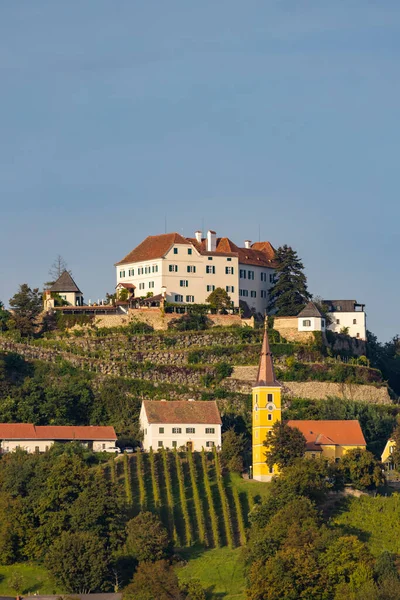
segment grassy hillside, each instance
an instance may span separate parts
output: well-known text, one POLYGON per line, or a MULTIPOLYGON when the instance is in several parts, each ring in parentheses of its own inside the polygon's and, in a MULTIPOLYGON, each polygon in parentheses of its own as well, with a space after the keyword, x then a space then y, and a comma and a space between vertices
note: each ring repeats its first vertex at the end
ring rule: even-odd
POLYGON ((177 573, 180 580, 185 581, 192 579, 199 579, 210 598, 229 600, 244 600, 245 596, 245 586, 244 567, 240 548, 234 549, 225 548, 204 550, 194 547, 181 553, 183 558, 189 562, 186 565, 177 567, 177 573))
POLYGON ((128 511, 132 517, 142 510, 150 510, 158 513, 177 547, 186 547, 197 543, 210 547, 237 547, 245 543, 245 530, 248 524, 248 514, 253 504, 265 494, 268 484, 242 480, 239 476, 228 475, 221 478, 217 455, 213 453, 179 453, 162 450, 156 453, 138 453, 117 458, 107 466, 107 475, 119 483, 124 492, 128 511))

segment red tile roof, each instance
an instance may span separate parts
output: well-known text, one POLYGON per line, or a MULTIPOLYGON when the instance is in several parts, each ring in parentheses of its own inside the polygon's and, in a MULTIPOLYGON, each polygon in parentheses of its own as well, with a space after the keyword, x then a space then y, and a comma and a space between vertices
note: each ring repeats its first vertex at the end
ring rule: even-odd
POLYGON ((320 446, 327 445, 338 445, 365 446, 366 442, 358 420, 290 420, 286 423, 292 428, 296 427, 302 432, 306 439, 307 443, 307 450, 320 449, 320 446))
POLYGON ((177 233, 169 233, 153 236, 149 236, 128 254, 119 262, 115 266, 132 263, 140 262, 162 258, 170 249, 174 244, 188 244, 188 240, 177 233))
POLYGON ((0 439, 33 439, 36 437, 35 428, 33 424, 21 423, 0 423, 0 439))
MULTIPOLYGON (((276 264, 274 261, 275 251, 272 245, 267 241, 254 243, 250 248, 243 248, 238 246, 227 237, 225 237, 216 239, 216 250, 215 254, 229 254, 238 256, 240 263, 249 265, 274 268, 276 264)), ((206 252, 207 242, 206 238, 202 238, 201 242, 199 242, 194 238, 187 238, 201 254, 211 254, 206 252)))
POLYGON ((144 409, 149 423, 174 424, 222 424, 216 401, 143 401, 144 409))
POLYGON ((249 249, 239 247, 226 237, 216 239, 216 252, 207 252, 207 239, 203 237, 200 243, 196 238, 185 238, 177 233, 171 233, 154 236, 149 236, 140 244, 121 260, 116 266, 120 265, 147 261, 163 257, 174 244, 192 244, 199 253, 209 255, 238 256, 240 263, 257 266, 274 268, 276 265, 274 261, 275 251, 272 245, 267 241, 254 243, 249 249))
POLYGON ((37 439, 60 440, 117 440, 114 427, 110 426, 35 426, 32 424, 20 423, 16 424, 0 423, 0 439, 10 439, 33 440, 37 439))

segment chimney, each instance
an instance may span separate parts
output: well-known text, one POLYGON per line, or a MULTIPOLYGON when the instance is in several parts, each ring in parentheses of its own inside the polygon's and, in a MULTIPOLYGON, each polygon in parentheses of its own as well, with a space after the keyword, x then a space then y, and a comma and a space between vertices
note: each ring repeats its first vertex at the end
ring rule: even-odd
POLYGON ((211 230, 208 230, 207 235, 207 252, 215 252, 216 250, 216 232, 211 230))
POLYGON ((199 230, 198 229, 195 233, 195 237, 198 243, 201 243, 202 239, 202 232, 199 230))
POLYGON ((245 240, 244 244, 246 249, 252 248, 251 247, 251 242, 252 244, 251 240, 245 240))

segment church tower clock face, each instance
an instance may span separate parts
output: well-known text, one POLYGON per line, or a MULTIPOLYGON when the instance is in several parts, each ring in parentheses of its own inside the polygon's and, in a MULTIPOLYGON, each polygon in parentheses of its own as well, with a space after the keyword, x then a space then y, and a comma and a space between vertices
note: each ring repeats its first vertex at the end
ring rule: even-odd
POLYGON ((275 405, 272 403, 268 403, 266 407, 268 409, 266 410, 272 411, 276 409, 275 405))

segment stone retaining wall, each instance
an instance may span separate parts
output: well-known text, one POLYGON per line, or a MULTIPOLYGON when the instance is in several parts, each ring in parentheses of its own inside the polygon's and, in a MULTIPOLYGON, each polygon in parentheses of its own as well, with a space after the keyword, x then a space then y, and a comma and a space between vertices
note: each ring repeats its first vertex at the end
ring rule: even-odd
MULTIPOLYGON (((164 313, 158 308, 144 308, 142 309, 129 309, 128 315, 100 315, 94 317, 94 324, 98 327, 114 327, 125 326, 134 321, 146 323, 151 326, 156 330, 167 330, 169 322, 183 316, 175 313, 164 313)), ((238 315, 215 315, 209 314, 208 317, 212 323, 212 326, 219 326, 228 327, 233 325, 254 327, 254 318, 248 319, 243 319, 238 315)))
MULTIPOLYGON (((283 382, 283 395, 287 398, 296 397, 314 399, 324 399, 330 397, 337 397, 341 398, 380 404, 388 404, 392 403, 386 386, 376 387, 372 385, 364 385, 313 381, 308 382, 283 382)), ((223 386, 230 390, 243 393, 251 393, 252 386, 257 377, 258 367, 248 366, 243 366, 239 367, 235 367, 232 376, 224 381, 223 386)))

